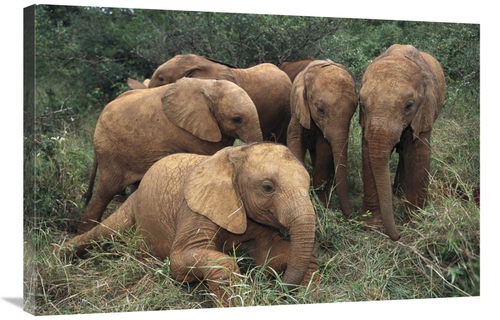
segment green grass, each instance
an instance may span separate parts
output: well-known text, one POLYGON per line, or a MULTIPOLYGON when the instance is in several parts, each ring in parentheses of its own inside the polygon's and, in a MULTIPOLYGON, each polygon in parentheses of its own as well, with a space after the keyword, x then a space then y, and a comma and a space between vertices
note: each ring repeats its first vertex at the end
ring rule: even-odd
MULTIPOLYGON (((400 207, 401 201, 395 198, 396 222, 402 234, 401 241, 393 242, 383 233, 377 231, 365 232, 358 221, 346 221, 338 209, 334 194, 329 208, 323 208, 311 192, 317 211, 316 247, 319 260, 321 280, 318 286, 302 287, 291 292, 283 288, 279 277, 269 277, 245 255, 236 254, 243 276, 231 289, 232 298, 237 306, 256 306, 413 299, 478 296, 480 292, 480 210, 476 202, 479 192, 479 112, 470 112, 460 100, 450 96, 445 109, 437 121, 432 135, 433 147, 428 207, 412 214, 410 222, 400 207)), ((210 308, 213 301, 204 284, 182 284, 172 279, 168 260, 162 261, 139 248, 142 240, 132 230, 120 235, 114 241, 97 245, 86 259, 63 261, 52 251, 66 239, 74 236, 72 228, 84 209, 81 197, 87 188, 92 158, 91 129, 68 128, 55 133, 36 136, 37 146, 33 161, 35 176, 25 184, 26 192, 33 195, 25 205, 24 242, 24 276, 25 310, 38 315, 189 309, 210 308)), ((360 131, 357 116, 353 119, 349 155, 349 180, 351 203, 355 210, 361 206, 362 197, 360 131)), ((113 203, 108 212, 112 212, 120 203, 113 203)))

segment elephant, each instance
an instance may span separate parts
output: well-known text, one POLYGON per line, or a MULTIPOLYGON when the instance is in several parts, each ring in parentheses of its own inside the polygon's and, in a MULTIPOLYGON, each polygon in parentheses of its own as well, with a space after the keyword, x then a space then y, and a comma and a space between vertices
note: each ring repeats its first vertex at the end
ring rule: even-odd
POLYGON ((94 134, 94 160, 89 189, 84 196, 88 204, 81 218, 79 229, 79 234, 90 230, 101 218, 107 206, 114 196, 123 193, 127 186, 137 184, 149 167, 166 155, 183 152, 210 155, 227 146, 233 145, 236 138, 246 142, 258 142, 263 140, 255 106, 245 91, 233 83, 225 80, 195 79, 185 78, 167 86, 137 90, 128 90, 107 105, 103 110, 97 122, 94 134), (99 175, 95 193, 92 197, 93 184, 98 170, 99 175))
POLYGON ((395 224, 392 197, 393 192, 406 198, 406 209, 422 208, 426 205, 431 149, 430 138, 432 127, 442 108, 446 92, 446 84, 443 71, 438 61, 428 53, 419 51, 411 45, 394 44, 369 64, 363 75, 359 97, 360 113, 359 119, 362 130, 362 166, 364 190, 362 213, 370 212, 365 225, 369 228, 383 225, 390 239, 397 241, 401 236, 395 224), (390 158, 394 149, 399 155, 393 186, 390 181, 390 158))
POLYGON ((236 68, 229 65, 194 54, 177 55, 164 63, 155 70, 150 80, 149 87, 151 88, 174 82, 182 77, 222 79, 234 82, 246 91, 256 106, 264 139, 285 144, 287 127, 290 118, 289 101, 291 82, 287 75, 276 66, 269 63, 264 63, 248 68, 236 68))
POLYGON ((315 211, 309 196, 310 177, 307 171, 285 145, 269 142, 261 142, 223 148, 213 155, 204 155, 181 153, 166 156, 154 164, 145 174, 137 190, 110 216, 92 229, 65 242, 54 250, 67 259, 84 258, 90 246, 103 238, 111 239, 116 232, 133 229, 144 242, 146 250, 163 260, 169 258, 173 277, 178 281, 187 283, 205 280, 209 289, 217 298, 218 305, 232 306, 227 291, 240 273, 237 263, 229 254, 239 248, 247 251, 258 267, 267 266, 282 275, 282 281, 291 289, 297 286, 308 284, 315 285, 319 282, 318 263, 315 251, 315 211), (288 232, 289 238, 283 236, 280 230, 288 232))
POLYGON ((127 84, 129 88, 133 90, 136 89, 144 89, 148 88, 150 80, 151 79, 146 79, 142 82, 140 82, 137 80, 132 78, 128 78, 127 80, 127 84))
MULTIPOLYGON (((358 102, 354 78, 344 66, 327 59, 310 62, 297 76, 294 81, 291 94, 291 103, 292 115, 287 134, 287 145, 304 164, 306 151, 310 152, 313 168, 313 187, 318 188, 326 183, 329 190, 332 175, 334 174, 336 191, 340 207, 343 215, 348 218, 353 213, 348 201, 347 172, 348 146, 349 131, 351 120, 357 108, 358 102)), ((328 203, 326 192, 319 190, 318 195, 324 203, 328 203)))
POLYGON ((303 59, 295 61, 286 61, 282 62, 279 66, 280 69, 286 73, 289 77, 292 83, 296 77, 300 72, 306 68, 309 63, 315 60, 315 59, 311 57, 308 57, 303 59))

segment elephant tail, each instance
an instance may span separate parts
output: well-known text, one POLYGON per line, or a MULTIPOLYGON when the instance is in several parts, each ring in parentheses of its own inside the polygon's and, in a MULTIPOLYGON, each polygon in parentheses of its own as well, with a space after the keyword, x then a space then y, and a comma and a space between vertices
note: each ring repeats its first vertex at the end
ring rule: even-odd
POLYGON ((97 170, 98 165, 96 157, 94 156, 92 168, 92 171, 90 179, 89 184, 88 190, 86 191, 82 197, 85 199, 85 205, 88 205, 93 193, 93 189, 96 176, 97 170))

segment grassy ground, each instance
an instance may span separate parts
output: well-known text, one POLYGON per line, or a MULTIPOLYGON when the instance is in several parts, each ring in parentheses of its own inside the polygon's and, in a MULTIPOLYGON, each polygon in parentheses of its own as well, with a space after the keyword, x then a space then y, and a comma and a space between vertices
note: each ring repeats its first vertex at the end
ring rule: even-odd
MULTIPOLYGON (((291 293, 281 287, 279 278, 268 278, 245 256, 238 256, 243 274, 242 280, 233 286, 234 298, 238 306, 253 306, 412 299, 478 296, 480 292, 479 127, 479 111, 470 112, 466 103, 451 103, 453 97, 449 97, 447 106, 436 123, 432 138, 433 150, 429 204, 426 208, 414 213, 409 222, 399 207, 401 201, 395 198, 396 220, 403 237, 399 242, 390 241, 382 232, 365 232, 357 221, 345 221, 337 207, 334 195, 329 209, 317 204, 317 250, 322 278, 318 287, 305 287, 291 293)), ((28 161, 27 165, 34 165, 35 175, 24 183, 34 187, 32 206, 29 201, 25 210, 24 239, 24 269, 25 311, 39 315, 209 308, 213 302, 204 284, 180 284, 172 279, 168 260, 161 261, 136 247, 141 240, 131 231, 121 235, 112 243, 104 243, 94 249, 88 258, 70 262, 62 260, 51 252, 55 245, 73 236, 74 221, 78 220, 83 209, 83 202, 79 199, 86 190, 92 157, 91 139, 94 121, 90 120, 86 126, 77 128, 68 126, 56 134, 36 137, 37 146, 33 162, 28 161)), ((351 203, 358 210, 362 200, 360 129, 355 117, 352 126, 349 155, 350 159, 349 176, 351 203)), ((108 213, 120 204, 114 202, 108 213)), ((317 202, 312 191, 313 201, 317 202)))

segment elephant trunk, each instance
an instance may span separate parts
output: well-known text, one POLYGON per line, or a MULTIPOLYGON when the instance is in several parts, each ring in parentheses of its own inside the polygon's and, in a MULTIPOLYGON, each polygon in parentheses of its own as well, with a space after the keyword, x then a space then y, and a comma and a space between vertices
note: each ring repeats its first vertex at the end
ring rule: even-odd
POLYGON ((339 204, 342 212, 345 217, 348 218, 352 215, 352 209, 349 204, 348 196, 347 175, 348 140, 349 132, 349 122, 346 128, 338 128, 327 133, 325 136, 332 148, 333 158, 334 164, 335 186, 339 204))
POLYGON ((243 133, 239 138, 246 143, 261 142, 263 141, 263 136, 260 127, 255 128, 257 129, 246 131, 244 131, 244 135, 243 133))
POLYGON ((311 259, 313 252, 315 236, 315 225, 316 221, 314 209, 309 200, 309 203, 297 206, 293 209, 293 213, 288 216, 291 217, 286 225, 289 226, 290 244, 290 250, 287 263, 287 268, 283 277, 283 281, 287 284, 292 285, 298 285, 302 282, 311 262, 311 259))
MULTIPOLYGON (((370 164, 375 184, 382 221, 387 233, 391 239, 395 241, 399 240, 400 235, 395 224, 393 211, 392 194, 392 188, 390 178, 390 170, 389 165, 391 152, 395 143, 389 142, 383 142, 378 138, 375 140, 369 140, 368 144, 370 164)), ((381 137, 385 135, 375 135, 381 137)))

